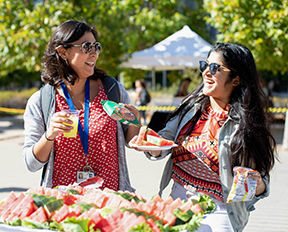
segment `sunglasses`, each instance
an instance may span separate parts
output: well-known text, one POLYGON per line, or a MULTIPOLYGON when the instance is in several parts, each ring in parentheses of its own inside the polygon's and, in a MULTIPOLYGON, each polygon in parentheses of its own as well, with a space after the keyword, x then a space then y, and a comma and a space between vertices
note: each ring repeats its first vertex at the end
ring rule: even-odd
POLYGON ((93 46, 94 47, 97 54, 99 55, 102 49, 102 47, 100 43, 95 41, 95 42, 92 43, 88 41, 85 42, 80 45, 76 45, 72 44, 68 45, 64 45, 64 47, 80 47, 82 48, 82 52, 86 54, 89 54, 92 50, 93 46))
POLYGON ((204 72, 207 68, 209 65, 209 70, 212 75, 215 75, 220 67, 224 68, 225 69, 229 70, 229 69, 223 66, 216 63, 214 63, 208 64, 208 62, 203 60, 201 60, 199 61, 200 67, 199 66, 200 72, 204 72))

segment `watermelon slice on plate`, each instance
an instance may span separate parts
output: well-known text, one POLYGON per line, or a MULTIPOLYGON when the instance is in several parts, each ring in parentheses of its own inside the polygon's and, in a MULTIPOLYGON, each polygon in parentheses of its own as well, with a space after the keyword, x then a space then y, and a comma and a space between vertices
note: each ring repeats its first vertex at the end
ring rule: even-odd
POLYGON ((175 147, 179 146, 173 142, 175 141, 168 140, 164 138, 163 138, 157 133, 153 130, 147 127, 142 126, 144 127, 141 127, 138 135, 133 137, 130 141, 129 143, 130 147, 139 149, 140 150, 167 150, 174 147, 175 147))

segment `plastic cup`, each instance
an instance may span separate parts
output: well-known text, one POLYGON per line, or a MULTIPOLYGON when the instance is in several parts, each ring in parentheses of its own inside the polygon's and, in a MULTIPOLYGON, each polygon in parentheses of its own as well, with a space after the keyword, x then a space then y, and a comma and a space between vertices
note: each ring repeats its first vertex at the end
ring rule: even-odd
POLYGON ((63 123, 64 125, 73 126, 73 129, 70 130, 70 132, 63 133, 64 137, 75 137, 73 138, 77 137, 78 126, 79 118, 79 111, 77 110, 73 111, 75 110, 70 111, 72 110, 62 110, 61 112, 69 113, 70 115, 71 116, 67 118, 73 121, 73 124, 64 123, 63 121, 63 123))

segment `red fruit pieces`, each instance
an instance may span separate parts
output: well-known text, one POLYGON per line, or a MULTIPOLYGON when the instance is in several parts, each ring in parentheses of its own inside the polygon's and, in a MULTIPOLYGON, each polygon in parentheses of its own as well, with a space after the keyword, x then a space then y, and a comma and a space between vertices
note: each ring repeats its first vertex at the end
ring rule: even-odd
POLYGON ((82 210, 82 207, 80 205, 76 205, 72 210, 69 210, 69 214, 68 212, 67 217, 71 218, 72 217, 76 217, 80 215, 82 210))
POLYGON ((153 129, 147 128, 145 136, 145 140, 147 140, 147 135, 155 136, 156 137, 160 137, 157 132, 156 133, 153 129))
POLYGON ((147 224, 149 224, 150 228, 155 232, 161 232, 161 231, 157 226, 152 219, 153 218, 148 218, 147 220, 147 224))
POLYGON ((31 214, 29 218, 34 221, 38 222, 43 223, 47 221, 47 216, 43 207, 41 205, 35 212, 31 214))
POLYGON ((181 207, 183 204, 181 199, 179 198, 175 199, 170 205, 172 213, 175 209, 176 209, 181 207))
POLYGON ((8 217, 7 216, 6 221, 10 221, 14 219, 16 217, 20 218, 22 220, 26 217, 30 216, 34 211, 34 205, 32 196, 29 194, 28 194, 19 202, 16 207, 13 207, 13 209, 10 213, 8 217))
POLYGON ((192 206, 191 209, 193 213, 197 214, 202 212, 202 210, 199 204, 196 204, 192 206))
POLYGON ((69 212, 69 208, 68 205, 64 204, 51 218, 51 220, 54 220, 59 223, 60 222, 65 219, 69 212))
POLYGON ((14 192, 15 191, 11 191, 8 196, 6 200, 4 202, 0 207, 0 218, 4 210, 5 211, 8 207, 9 209, 9 207, 17 198, 14 192))
POLYGON ((45 193, 43 186, 38 186, 36 187, 32 187, 30 188, 25 192, 32 193, 40 195, 44 195, 45 193))
POLYGON ((144 126, 143 125, 140 129, 136 142, 136 145, 141 146, 142 145, 142 141, 144 140, 146 133, 146 127, 144 126))
POLYGON ((189 200, 187 201, 183 204, 183 205, 179 207, 183 212, 184 213, 190 209, 191 209, 193 205, 191 201, 189 200))

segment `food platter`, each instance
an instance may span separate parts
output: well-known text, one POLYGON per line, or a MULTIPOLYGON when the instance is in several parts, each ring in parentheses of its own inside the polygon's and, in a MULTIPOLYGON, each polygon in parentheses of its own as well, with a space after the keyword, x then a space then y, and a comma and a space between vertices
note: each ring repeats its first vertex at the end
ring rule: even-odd
POLYGON ((215 205, 209 196, 199 195, 197 202, 187 201, 183 201, 179 198, 174 200, 171 196, 164 200, 157 194, 149 200, 144 198, 140 195, 131 192, 116 191, 106 188, 102 190, 98 188, 83 188, 78 185, 74 187, 70 184, 64 191, 59 188, 54 189, 48 188, 45 189, 41 186, 32 187, 25 192, 21 192, 17 197, 12 191, 1 206, 0 212, 2 220, 0 223, 0 231, 7 232, 13 231, 22 232, 32 231, 39 232, 45 232, 49 229, 56 231, 96 231, 93 229, 101 229, 101 231, 113 231, 117 228, 121 228, 121 231, 147 231, 143 229, 149 228, 153 231, 160 231, 166 228, 165 231, 192 231, 200 227, 204 214, 213 212, 215 209, 215 205))

